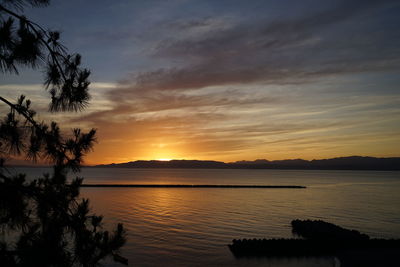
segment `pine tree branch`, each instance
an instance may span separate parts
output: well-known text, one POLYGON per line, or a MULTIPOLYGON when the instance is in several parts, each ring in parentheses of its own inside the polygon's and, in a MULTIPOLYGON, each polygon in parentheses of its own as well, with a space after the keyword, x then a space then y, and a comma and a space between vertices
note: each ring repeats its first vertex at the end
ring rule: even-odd
POLYGON ((9 106, 16 111, 21 115, 28 121, 38 130, 43 133, 43 131, 40 127, 35 120, 34 120, 27 114, 17 105, 14 104, 10 102, 6 99, 4 97, 0 96, 0 100, 9 106))
MULTIPOLYGON (((41 134, 45 136, 49 134, 43 130, 39 125, 32 117, 27 114, 26 114, 25 110, 21 109, 18 105, 12 103, 6 99, 4 97, 0 96, 0 101, 1 101, 8 105, 12 109, 18 112, 18 114, 22 115, 26 120, 34 126, 36 130, 40 132, 41 134)), ((60 144, 60 147, 58 147, 59 152, 61 153, 67 162, 72 162, 72 159, 65 153, 66 149, 65 145, 60 144)), ((61 164, 64 165, 63 163, 59 162, 57 162, 57 165, 61 164)))
POLYGON ((55 52, 50 46, 47 41, 42 38, 42 34, 43 34, 48 37, 49 37, 46 31, 36 23, 35 23, 16 13, 6 8, 2 5, 0 5, 0 10, 1 10, 18 19, 22 21, 26 22, 29 27, 29 28, 33 30, 37 37, 45 46, 49 52, 53 61, 54 64, 56 65, 64 80, 65 81, 67 80, 62 67, 60 63, 57 58, 58 57, 56 56, 61 54, 55 52), (39 28, 39 30, 35 28, 35 26, 39 28))

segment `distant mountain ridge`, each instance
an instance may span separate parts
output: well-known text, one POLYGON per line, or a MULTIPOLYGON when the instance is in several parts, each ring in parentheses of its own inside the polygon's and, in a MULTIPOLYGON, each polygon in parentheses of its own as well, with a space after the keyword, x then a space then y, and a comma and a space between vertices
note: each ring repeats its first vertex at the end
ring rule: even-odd
POLYGON ((253 161, 240 161, 228 163, 217 161, 187 160, 181 160, 161 161, 153 160, 147 161, 141 160, 124 163, 115 164, 99 165, 93 167, 114 168, 198 168, 221 169, 310 169, 333 170, 400 170, 400 157, 382 158, 355 156, 351 156, 349 157, 341 157, 328 159, 312 160, 295 159, 270 161, 265 159, 260 159, 253 161))

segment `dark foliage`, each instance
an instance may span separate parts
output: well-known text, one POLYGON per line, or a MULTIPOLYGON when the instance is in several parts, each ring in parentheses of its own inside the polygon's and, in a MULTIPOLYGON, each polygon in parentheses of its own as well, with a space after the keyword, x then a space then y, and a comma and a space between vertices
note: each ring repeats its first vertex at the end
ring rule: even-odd
POLYGON ((400 261, 398 257, 400 250, 400 239, 370 239, 368 235, 359 232, 355 230, 349 230, 333 224, 319 220, 315 221, 309 220, 292 220, 292 227, 293 232, 300 235, 302 239, 295 238, 285 239, 234 239, 228 247, 236 257, 300 257, 331 256, 337 257, 340 261, 342 266, 399 266, 400 261))
POLYGON ((55 31, 48 31, 43 29, 40 25, 28 20, 25 16, 15 13, 12 9, 21 9, 24 5, 29 4, 35 6, 48 4, 49 1, 42 0, 30 1, 15 1, 7 0, 4 5, 0 5, 0 71, 18 73, 18 65, 23 65, 35 68, 45 65, 45 85, 51 97, 50 111, 77 111, 86 107, 90 98, 88 91, 89 82, 88 78, 90 74, 89 70, 80 68, 81 60, 81 56, 78 54, 71 55, 67 53, 66 49, 60 42, 60 33, 55 31))
MULTIPOLYGON (((79 129, 73 129, 70 135, 63 134, 56 122, 47 123, 37 121, 29 99, 21 95, 14 104, 0 95, 0 101, 11 109, 0 122, 0 229, 2 237, 0 243, 0 261, 2 266, 95 266, 104 258, 112 256, 117 262, 128 263, 118 252, 125 242, 125 232, 121 223, 111 232, 102 229, 102 217, 90 213, 89 200, 80 198, 78 193, 83 179, 77 178, 67 183, 67 175, 70 171, 75 172, 79 171, 84 155, 91 150, 96 139, 94 128, 85 134, 79 129), (35 161, 38 160, 50 163, 54 166, 52 174, 46 174, 41 178, 27 181, 24 174, 11 175, 5 165, 5 159, 14 155, 35 161)), ((45 68, 45 86, 51 95, 50 111, 79 111, 87 106, 89 99, 88 88, 90 71, 80 68, 81 59, 80 55, 70 55, 59 41, 60 36, 58 32, 47 31, 37 24, 18 14, 26 6, 43 6, 48 4, 49 0, 5 0, 0 3, 0 72, 10 72, 18 74, 18 66, 26 66, 34 68, 41 67, 45 68)))
POLYGON ((296 219, 291 222, 293 234, 294 233, 304 238, 308 239, 319 240, 344 240, 348 241, 350 240, 361 241, 365 241, 369 239, 368 235, 360 233, 359 231, 346 229, 331 223, 326 222, 321 220, 302 220, 296 219))

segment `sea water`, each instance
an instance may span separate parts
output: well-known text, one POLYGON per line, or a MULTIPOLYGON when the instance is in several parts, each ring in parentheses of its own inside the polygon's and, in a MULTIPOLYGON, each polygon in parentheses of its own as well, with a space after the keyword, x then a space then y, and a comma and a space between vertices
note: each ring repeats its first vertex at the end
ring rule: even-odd
MULTIPOLYGON (((90 199, 93 213, 105 215, 106 227, 111 227, 117 223, 122 222, 127 230, 127 243, 122 250, 122 255, 128 258, 131 266, 303 266, 338 266, 338 262, 333 258, 258 258, 254 259, 242 258, 238 259, 233 256, 227 246, 232 239, 245 238, 293 238, 290 223, 292 219, 320 219, 337 224, 343 227, 357 230, 377 238, 400 238, 400 172, 374 171, 286 170, 214 169, 139 169, 117 168, 84 168, 79 175, 85 178, 84 183, 151 184, 221 184, 254 185, 304 185, 307 189, 229 188, 81 188, 82 196, 90 199)), ((50 170, 35 168, 21 168, 20 171, 25 172, 31 177, 37 177, 42 173, 50 170)), ((108 266, 120 266, 107 261, 108 266)))

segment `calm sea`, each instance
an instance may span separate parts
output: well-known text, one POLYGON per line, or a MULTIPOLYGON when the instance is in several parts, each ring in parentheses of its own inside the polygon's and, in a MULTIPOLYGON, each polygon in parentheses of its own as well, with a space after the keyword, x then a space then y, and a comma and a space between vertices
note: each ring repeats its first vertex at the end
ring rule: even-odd
MULTIPOLYGON (((322 219, 347 228, 356 229, 368 234, 372 237, 400 238, 400 172, 292 170, 236 170, 202 169, 123 169, 85 168, 79 175, 85 177, 85 183, 193 184, 237 184, 260 185, 305 185, 308 189, 210 188, 82 188, 82 195, 90 199, 94 212, 105 215, 107 226, 121 221, 128 230, 128 242, 123 249, 123 255, 127 257, 131 266, 334 266, 338 266, 333 258, 296 259, 236 259, 230 252, 227 246, 233 238, 265 238, 292 237, 290 222, 294 219, 322 219)), ((24 168, 23 171, 33 176, 39 175, 44 169, 24 168)))

